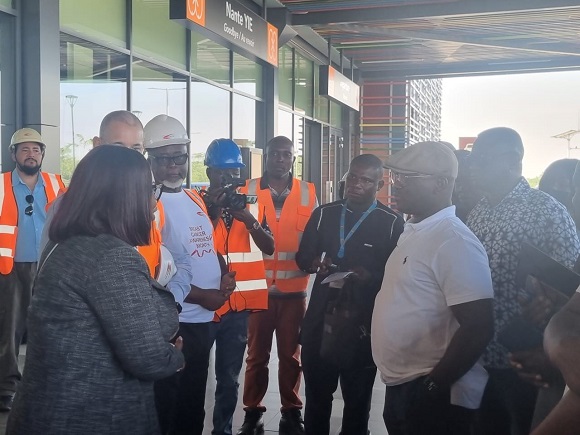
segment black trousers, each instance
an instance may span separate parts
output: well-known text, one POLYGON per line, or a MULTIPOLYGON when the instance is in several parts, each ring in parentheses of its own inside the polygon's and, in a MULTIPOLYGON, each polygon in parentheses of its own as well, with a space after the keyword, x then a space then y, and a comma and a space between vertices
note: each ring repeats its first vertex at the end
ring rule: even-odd
POLYGON ((386 387, 386 392, 383 416, 389 435, 469 435, 474 411, 469 409, 451 404, 449 390, 440 392, 436 395, 429 394, 423 384, 424 376, 412 381, 396 386, 386 387))
POLYGON ((301 358, 305 384, 305 391, 306 399, 304 419, 306 435, 327 435, 330 431, 330 420, 332 411, 333 393, 337 390, 339 380, 341 388, 344 404, 341 435, 368 435, 368 422, 371 404, 372 392, 376 374, 376 367, 371 364, 354 364, 350 369, 341 369, 322 360, 319 355, 320 351, 320 345, 312 344, 303 344, 301 358))
POLYGON ((159 423, 162 435, 202 435, 204 426, 205 412, 204 407, 211 345, 209 323, 180 323, 178 335, 183 338, 183 352, 185 359, 185 368, 176 374, 155 383, 155 399, 159 423))
POLYGON ((530 431, 536 400, 538 389, 519 378, 513 369, 495 369, 487 368, 490 377, 482 400, 481 408, 477 412, 473 434, 478 435, 528 435, 530 431))

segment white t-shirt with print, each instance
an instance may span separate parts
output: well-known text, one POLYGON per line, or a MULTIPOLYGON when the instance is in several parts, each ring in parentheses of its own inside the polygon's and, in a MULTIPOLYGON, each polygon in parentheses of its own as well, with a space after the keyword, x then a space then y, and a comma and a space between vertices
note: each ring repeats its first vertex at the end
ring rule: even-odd
MULTIPOLYGON (((162 237, 164 245, 173 253, 186 251, 192 275, 191 284, 203 289, 219 289, 221 280, 221 270, 217 255, 214 248, 213 233, 213 226, 208 216, 183 190, 177 193, 164 192, 160 199, 163 205, 165 214, 165 224, 162 230, 162 237)), ((207 310, 199 305, 183 302, 180 317, 180 322, 191 323, 200 323, 213 321, 214 311, 207 310)), ((181 303, 177 295, 176 300, 181 303)))
MULTIPOLYGON (((455 206, 444 209, 418 223, 407 223, 395 249, 387 261, 383 282, 375 301, 371 334, 373 357, 380 371, 383 382, 390 386, 402 384, 429 373, 441 359, 459 326, 449 306, 494 297, 488 260, 485 250, 477 238, 455 215, 455 206)), ((487 380, 487 374, 484 368, 478 363, 452 387, 451 403, 470 408, 478 408, 487 380)))

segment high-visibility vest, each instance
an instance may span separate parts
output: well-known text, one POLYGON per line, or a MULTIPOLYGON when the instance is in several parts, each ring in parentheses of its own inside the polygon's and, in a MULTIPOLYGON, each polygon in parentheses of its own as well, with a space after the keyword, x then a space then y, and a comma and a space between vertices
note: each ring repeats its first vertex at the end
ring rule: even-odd
POLYGON ((143 256, 148 266, 150 273, 153 278, 157 277, 157 272, 160 262, 160 251, 162 242, 161 231, 165 222, 165 217, 162 203, 158 200, 157 205, 157 210, 155 213, 155 220, 152 222, 150 236, 150 244, 145 246, 138 246, 137 249, 139 253, 143 256))
MULTIPOLYGON (((12 172, 5 172, 0 178, 0 274, 7 275, 13 270, 14 258, 18 232, 18 208, 12 185, 12 172)), ((39 174, 43 177, 45 194, 47 199, 48 204, 56 198, 60 190, 64 190, 65 186, 60 175, 40 171, 39 174)))
MULTIPOLYGON (((255 243, 244 223, 234 219, 228 235, 227 227, 221 216, 214 231, 214 240, 218 254, 222 255, 230 267, 230 271, 236 271, 236 288, 226 303, 215 312, 217 319, 230 311, 258 311, 268 309, 268 294, 265 268, 262 253, 255 243)), ((250 212, 259 222, 263 222, 263 214, 259 209, 258 204, 248 204, 248 208, 250 212)), ((241 194, 247 192, 247 183, 245 188, 240 189, 241 194)))
POLYGON ((259 207, 265 209, 266 219, 274 237, 275 251, 273 255, 264 255, 264 261, 268 286, 275 285, 281 292, 305 292, 309 275, 298 268, 295 259, 304 230, 316 203, 315 185, 293 178, 291 190, 284 203, 279 220, 276 219, 276 213, 271 194, 270 189, 260 189, 261 178, 250 180, 248 184, 248 195, 257 195, 259 207))

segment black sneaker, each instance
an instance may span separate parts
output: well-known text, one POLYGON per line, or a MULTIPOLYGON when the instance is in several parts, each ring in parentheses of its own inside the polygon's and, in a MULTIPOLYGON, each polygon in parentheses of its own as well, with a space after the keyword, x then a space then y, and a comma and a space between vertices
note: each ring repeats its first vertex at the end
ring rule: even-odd
POLYGON ((243 424, 237 432, 237 435, 260 435, 264 434, 264 429, 263 414, 260 410, 254 409, 250 409, 252 410, 247 410, 245 416, 243 424))
POLYGON ((9 412, 12 408, 13 400, 13 396, 11 395, 4 395, 0 396, 0 412, 9 412))
POLYGON ((282 411, 282 414, 279 425, 279 435, 304 435, 304 423, 301 416, 301 412, 299 408, 294 408, 288 410, 282 411))

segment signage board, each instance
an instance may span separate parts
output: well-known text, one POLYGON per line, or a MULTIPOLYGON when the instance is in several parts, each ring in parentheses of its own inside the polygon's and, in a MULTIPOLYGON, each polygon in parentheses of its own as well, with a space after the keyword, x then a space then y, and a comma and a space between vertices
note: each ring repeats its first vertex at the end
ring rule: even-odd
POLYGON ((222 44, 246 57, 261 59, 275 66, 278 64, 278 29, 255 13, 234 0, 170 0, 170 19, 177 22, 222 44))
POLYGON ((352 81, 332 67, 332 66, 320 66, 319 93, 339 103, 347 106, 357 111, 360 109, 360 87, 352 81))

